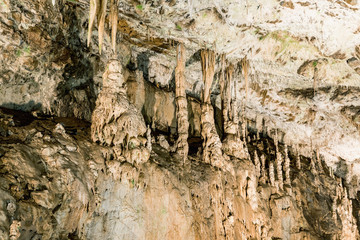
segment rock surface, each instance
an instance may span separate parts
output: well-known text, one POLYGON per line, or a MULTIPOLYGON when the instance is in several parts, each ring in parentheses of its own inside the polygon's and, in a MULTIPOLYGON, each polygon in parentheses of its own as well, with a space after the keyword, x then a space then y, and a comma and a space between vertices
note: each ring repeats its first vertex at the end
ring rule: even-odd
MULTIPOLYGON (((302 1, 237 1, 233 0, 143 1, 124 0, 108 1, 108 15, 103 7, 90 32, 91 42, 87 40, 88 34, 90 0, 42 0, 34 1, 0 0, 0 239, 359 239, 360 119, 360 13, 358 1, 302 1), (214 54, 210 71, 204 67, 204 50, 214 54), (177 55, 180 44, 185 55, 177 55), (118 8, 118 19, 115 15, 114 3, 118 8), (117 28, 117 35, 109 30, 117 28)), ((107 3, 103 0, 91 3, 107 3)))
MULTIPOLYGON (((358 199, 349 199, 346 189, 341 178, 329 174, 328 170, 315 164, 317 174, 313 174, 310 168, 309 159, 301 157, 303 169, 290 168, 291 184, 279 189, 271 186, 266 172, 257 173, 256 164, 248 159, 232 159, 233 172, 216 169, 195 156, 190 156, 185 166, 181 156, 171 156, 166 149, 154 142, 150 161, 136 167, 128 162, 122 162, 113 157, 112 148, 100 146, 91 142, 88 124, 75 119, 59 118, 34 119, 31 123, 10 126, 2 121, 1 126, 12 132, 11 136, 1 137, 1 202, 1 238, 6 239, 104 239, 243 239, 247 238, 266 239, 278 238, 289 239, 358 239, 357 218, 353 212, 358 199), (68 146, 76 145, 76 151, 69 151, 68 146), (19 232, 12 230, 14 224, 18 226, 19 232), (60 124, 65 131, 61 132, 57 130, 60 124)), ((264 139, 248 142, 249 151, 264 149, 265 156, 265 169, 275 157, 275 146, 271 139, 264 139)), ((21 118, 18 112, 9 113, 2 109, 1 118, 21 118)), ((290 158, 294 163, 294 153, 290 151, 290 158)))

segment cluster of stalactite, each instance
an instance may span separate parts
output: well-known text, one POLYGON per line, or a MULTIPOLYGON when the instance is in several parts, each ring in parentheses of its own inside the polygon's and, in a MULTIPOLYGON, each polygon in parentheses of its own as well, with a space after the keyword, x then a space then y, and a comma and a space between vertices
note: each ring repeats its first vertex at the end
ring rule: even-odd
POLYGON ((96 107, 93 112, 92 116, 91 135, 93 141, 102 144, 113 147, 115 156, 118 160, 122 160, 138 164, 145 162, 149 159, 151 147, 151 135, 150 130, 146 128, 145 122, 142 115, 138 111, 134 105, 130 103, 126 93, 126 83, 123 75, 121 63, 117 60, 110 60, 103 75, 103 86, 96 102, 96 107))
MULTIPOLYGON (((245 143, 240 139, 239 116, 238 92, 239 92, 237 81, 233 79, 234 68, 231 63, 227 63, 225 55, 221 55, 221 72, 219 82, 220 87, 222 111, 224 131, 223 150, 227 155, 232 156, 243 159, 248 158, 248 154, 245 143)), ((244 131, 243 136, 247 135, 244 131)))
MULTIPOLYGON (((232 77, 234 70, 233 65, 226 62, 225 55, 221 55, 222 67, 220 81, 222 108, 224 123, 224 134, 225 138, 222 142, 215 128, 214 110, 211 104, 211 88, 214 78, 216 53, 211 50, 205 49, 201 51, 201 62, 203 77, 204 87, 201 98, 201 133, 203 140, 203 160, 206 162, 218 167, 222 167, 224 160, 223 151, 226 155, 241 158, 249 158, 246 146, 240 138, 238 107, 238 86, 237 81, 233 81, 232 77)), ((175 146, 170 148, 179 154, 186 161, 189 149, 188 142, 188 132, 189 128, 187 104, 185 89, 185 46, 181 43, 176 47, 177 57, 177 65, 175 71, 175 85, 177 130, 178 136, 175 146)), ((106 142, 109 145, 113 144, 118 145, 123 144, 123 140, 126 134, 114 133, 115 128, 106 126, 114 125, 113 120, 102 117, 98 114, 102 111, 97 107, 94 112, 93 119, 99 121, 93 128, 92 134, 94 141, 106 142), (115 134, 113 139, 106 137, 110 133, 115 134), (100 132, 104 132, 101 128, 106 129, 107 134, 100 134, 100 132)), ((98 25, 99 51, 101 53, 103 41, 104 29, 108 0, 90 0, 90 7, 87 44, 90 45, 92 32, 96 20, 98 25)), ((110 12, 109 19, 112 30, 111 35, 111 46, 115 53, 118 15, 118 0, 110 0, 110 12)), ((136 136, 142 136, 146 131, 147 143, 146 148, 151 152, 151 134, 150 129, 146 130, 141 126, 138 132, 133 135, 128 133, 127 137, 132 139, 136 136)), ((243 70, 246 84, 246 97, 248 83, 247 79, 248 73, 248 63, 246 58, 241 62, 243 70)), ((104 73, 104 80, 109 79, 109 73, 104 73)), ((105 113, 104 116, 115 117, 105 113)), ((134 122, 143 122, 138 119, 134 122)), ((126 142, 132 142, 128 138, 126 142)), ((136 147, 141 144, 135 143, 136 147)), ((123 78, 120 82, 124 82, 123 78)))
POLYGON ((205 162, 217 167, 223 167, 224 163, 222 162, 224 161, 222 151, 222 143, 218 134, 215 127, 214 112, 211 102, 210 96, 211 92, 211 87, 213 82, 215 69, 215 61, 216 55, 214 51, 208 50, 202 50, 201 53, 202 79, 203 77, 204 86, 201 98, 201 133, 203 140, 203 159, 205 162))
MULTIPOLYGON (((278 134, 277 130, 274 137, 275 153, 275 161, 269 160, 268 179, 272 187, 275 187, 276 191, 280 191, 285 190, 284 186, 291 191, 290 165, 290 159, 288 153, 289 152, 288 147, 285 143, 283 152, 282 154, 279 148, 278 134)), ((263 154, 261 157, 261 170, 258 176, 263 183, 267 182, 267 177, 265 167, 266 162, 266 158, 263 154)), ((296 166, 300 169, 300 157, 298 152, 296 149, 296 166)), ((254 163, 255 165, 260 161, 255 158, 258 158, 256 153, 254 156, 254 163)))
MULTIPOLYGON (((201 97, 201 133, 203 140, 203 150, 202 155, 204 162, 220 168, 224 166, 224 157, 232 156, 241 159, 245 159, 250 157, 246 148, 246 144, 240 139, 241 133, 240 129, 244 129, 239 127, 238 96, 239 91, 237 81, 233 81, 234 66, 226 61, 225 55, 221 55, 221 72, 219 81, 222 105, 222 111, 224 131, 224 138, 222 142, 215 128, 214 110, 211 101, 211 89, 214 79, 216 54, 213 50, 203 49, 201 52, 201 57, 202 77, 204 85, 201 97)), ((177 153, 186 161, 188 152, 188 145, 187 141, 189 125, 188 121, 187 104, 185 89, 185 80, 184 76, 185 62, 185 49, 183 44, 177 45, 177 65, 175 71, 175 86, 177 126, 178 126, 178 139, 176 143, 177 153)))
MULTIPOLYGON (((148 161, 152 148, 152 136, 150 126, 146 127, 143 117, 129 101, 126 94, 126 82, 123 75, 121 63, 117 60, 110 60, 103 76, 103 86, 96 103, 96 107, 92 116, 92 126, 91 131, 93 141, 113 147, 115 158, 135 164, 139 164, 148 161)), ((223 125, 223 140, 218 134, 215 126, 214 111, 210 97, 214 79, 216 56, 214 51, 203 49, 201 53, 202 76, 204 85, 201 97, 201 133, 203 141, 202 156, 203 161, 219 168, 226 168, 230 156, 239 159, 250 159, 247 143, 252 140, 247 132, 246 122, 239 114, 239 104, 238 95, 240 91, 238 81, 233 79, 234 67, 231 63, 227 62, 225 54, 220 56, 220 68, 219 80, 223 125)), ((185 162, 188 157, 189 147, 188 142, 189 132, 188 109, 185 88, 185 67, 186 57, 184 44, 180 43, 176 47, 177 55, 177 63, 175 71, 175 96, 177 127, 177 139, 174 147, 170 147, 164 136, 158 136, 159 145, 167 149, 176 152, 185 162)), ((263 152, 254 151, 252 155, 258 182, 265 184, 269 183, 276 192, 284 191, 291 192, 290 160, 288 146, 284 145, 282 154, 279 147, 278 134, 276 130, 274 137, 275 159, 267 159, 263 152)), ((323 171, 319 151, 316 150, 310 162, 311 172, 315 175, 323 171)), ((299 146, 293 146, 296 167, 300 170, 301 166, 299 150, 299 146)), ((257 133, 253 140, 260 140, 260 128, 257 133)), ((243 67, 248 67, 247 63, 242 63, 243 67)))
MULTIPOLYGON (((101 55, 101 53, 104 36, 105 21, 107 10, 107 6, 108 0, 90 0, 89 22, 88 29, 87 45, 90 46, 93 27, 95 23, 95 20, 97 20, 98 26, 98 37, 99 51, 101 55)), ((111 34, 111 44, 113 51, 115 51, 116 43, 116 39, 118 19, 118 0, 110 0, 110 16, 109 14, 110 24, 112 29, 111 34)))

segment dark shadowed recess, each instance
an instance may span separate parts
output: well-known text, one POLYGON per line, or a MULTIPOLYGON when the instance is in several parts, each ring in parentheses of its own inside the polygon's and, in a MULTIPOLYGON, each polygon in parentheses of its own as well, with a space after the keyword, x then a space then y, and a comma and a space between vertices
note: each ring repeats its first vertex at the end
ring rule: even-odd
POLYGON ((62 9, 62 13, 64 17, 64 21, 68 23, 69 28, 68 30, 69 34, 66 35, 66 40, 59 43, 67 45, 61 46, 67 48, 70 55, 71 62, 66 65, 64 70, 63 77, 64 80, 57 86, 58 97, 57 95, 58 101, 53 104, 60 108, 60 112, 66 112, 60 116, 69 117, 74 117, 74 108, 81 109, 82 113, 82 116, 75 116, 83 119, 90 120, 89 117, 95 106, 96 94, 93 79, 94 74, 93 65, 90 58, 97 56, 91 56, 85 42, 82 42, 78 33, 86 26, 82 26, 81 23, 76 14, 76 6, 62 9), (86 94, 85 102, 79 102, 74 93, 77 90, 84 90, 86 94))

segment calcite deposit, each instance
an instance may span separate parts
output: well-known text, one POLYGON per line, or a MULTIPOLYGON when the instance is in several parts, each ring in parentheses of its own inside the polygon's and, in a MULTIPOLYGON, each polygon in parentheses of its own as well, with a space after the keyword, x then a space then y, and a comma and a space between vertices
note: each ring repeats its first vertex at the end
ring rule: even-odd
POLYGON ((360 133, 360 3, 356 0, 281 1, 195 0, 38 0, 34 1, 0 0, 0 240, 49 239, 342 239, 360 239, 360 133))
POLYGON ((116 157, 119 158, 125 157, 125 160, 138 164, 145 162, 149 159, 150 154, 149 150, 146 146, 147 139, 144 137, 147 130, 143 117, 132 103, 130 103, 126 93, 126 85, 121 64, 118 60, 110 60, 103 76, 103 82, 102 89, 98 96, 95 109, 92 115, 91 135, 93 141, 110 146, 114 146, 117 151, 116 157))

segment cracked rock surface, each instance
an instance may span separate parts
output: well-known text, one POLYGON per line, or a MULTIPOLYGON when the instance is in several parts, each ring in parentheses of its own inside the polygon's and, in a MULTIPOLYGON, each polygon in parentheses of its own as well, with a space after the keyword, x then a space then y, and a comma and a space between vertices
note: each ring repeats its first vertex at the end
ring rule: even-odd
POLYGON ((360 165, 360 3, 356 0, 281 1, 191 0, 184 1, 142 0, 93 1, 85 0, 40 0, 34 1, 0 0, 0 239, 359 239, 360 215, 359 189, 360 165), (96 16, 90 33, 91 43, 87 43, 90 4, 108 3, 106 17, 96 16), (118 35, 111 34, 115 26, 118 35))
MULTIPOLYGON (((356 207, 358 203, 357 199, 350 199, 342 179, 331 174, 327 169, 314 164, 317 174, 313 173, 309 160, 301 156, 302 169, 291 166, 290 177, 291 185, 284 184, 283 190, 272 187, 266 171, 258 175, 255 163, 248 159, 232 159, 233 172, 214 168, 195 155, 190 155, 185 166, 181 156, 172 156, 157 143, 153 143, 153 150, 149 161, 136 167, 128 162, 122 162, 112 157, 112 148, 91 143, 88 123, 69 118, 32 118, 30 123, 24 113, 1 109, 1 128, 11 133, 8 137, 1 136, 0 180, 1 184, 1 238, 6 239, 155 239, 243 239, 247 238, 266 239, 276 238, 293 239, 358 239, 356 207), (19 231, 12 232, 14 223, 19 231), (9 124, 11 120, 15 120, 15 125, 9 124)), ((274 160, 275 146, 271 139, 261 138, 247 143, 250 151, 263 149, 265 168, 274 160)), ((289 151, 289 158, 294 162, 293 152, 289 151)), ((279 146, 279 154, 284 154, 283 146, 279 146)))

